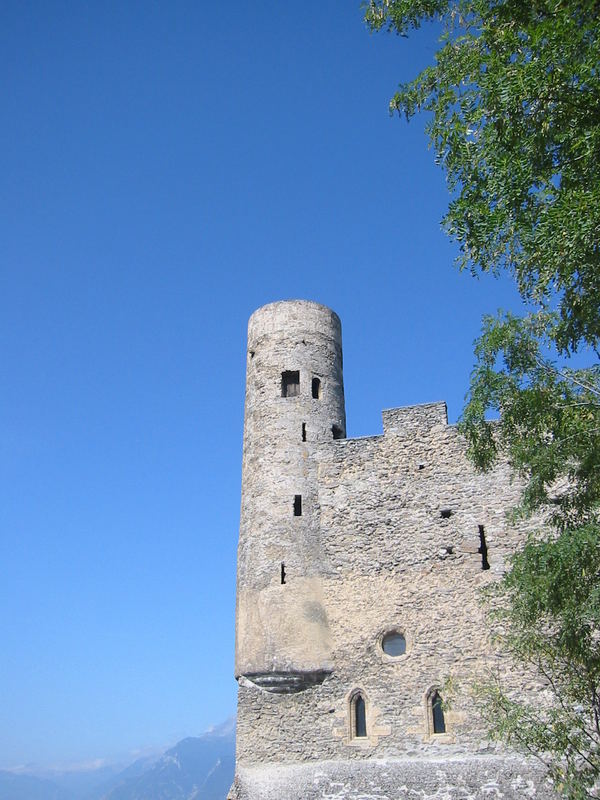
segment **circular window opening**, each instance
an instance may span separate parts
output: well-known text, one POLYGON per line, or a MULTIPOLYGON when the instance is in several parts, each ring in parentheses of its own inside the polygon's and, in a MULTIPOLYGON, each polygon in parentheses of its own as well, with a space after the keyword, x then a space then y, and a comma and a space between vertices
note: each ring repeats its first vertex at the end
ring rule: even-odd
POLYGON ((395 631, 385 634, 382 640, 381 645, 384 653, 392 657, 396 657, 406 654, 406 640, 403 634, 395 631))

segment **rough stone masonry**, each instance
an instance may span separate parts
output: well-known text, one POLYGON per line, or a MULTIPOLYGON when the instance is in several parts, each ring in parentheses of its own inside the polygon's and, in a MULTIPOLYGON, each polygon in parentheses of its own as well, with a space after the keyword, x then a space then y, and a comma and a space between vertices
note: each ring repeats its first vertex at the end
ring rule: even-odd
POLYGON ((527 523, 509 525, 506 512, 517 503, 520 487, 505 464, 486 474, 477 473, 465 456, 465 441, 448 421, 444 402, 383 411, 383 435, 346 439, 341 324, 335 312, 307 300, 272 303, 257 310, 249 321, 240 532, 238 555, 235 675, 239 683, 236 774, 230 800, 435 798, 550 797, 552 791, 535 764, 488 741, 471 692, 474 682, 492 668, 518 691, 536 690, 536 685, 493 649, 490 632, 478 600, 479 589, 502 574, 507 558, 527 533, 527 523))

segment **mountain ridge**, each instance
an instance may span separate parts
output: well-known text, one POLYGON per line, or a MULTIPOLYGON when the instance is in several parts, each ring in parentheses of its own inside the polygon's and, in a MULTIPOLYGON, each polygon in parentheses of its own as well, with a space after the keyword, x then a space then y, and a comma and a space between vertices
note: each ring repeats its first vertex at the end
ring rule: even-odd
POLYGON ((161 753, 136 759, 123 768, 112 765, 104 765, 95 770, 73 770, 53 772, 49 770, 13 771, 0 771, 0 800, 223 800, 233 780, 235 767, 235 719, 229 719, 197 737, 186 737, 161 753))

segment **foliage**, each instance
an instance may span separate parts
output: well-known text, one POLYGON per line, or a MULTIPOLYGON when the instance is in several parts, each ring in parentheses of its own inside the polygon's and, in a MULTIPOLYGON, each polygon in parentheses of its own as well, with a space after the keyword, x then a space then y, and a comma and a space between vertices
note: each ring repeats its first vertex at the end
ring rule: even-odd
POLYGON ((476 343, 476 365, 472 374, 469 401, 464 411, 462 426, 468 437, 470 455, 481 469, 490 468, 499 454, 507 454, 513 467, 526 480, 521 511, 531 512, 551 505, 551 521, 558 530, 577 525, 595 517, 600 500, 600 369, 597 365, 583 369, 556 366, 545 354, 551 346, 555 320, 553 314, 540 313, 521 318, 510 315, 484 318, 482 335, 476 343), (501 412, 501 421, 495 424, 488 421, 485 414, 491 410, 501 412))
POLYGON ((498 458, 507 458, 525 485, 518 514, 540 513, 546 523, 514 558, 509 572, 494 589, 493 606, 502 623, 503 645, 521 661, 538 669, 548 687, 543 703, 510 696, 499 683, 485 689, 492 734, 539 756, 548 766, 558 788, 571 799, 595 796, 600 786, 600 371, 600 4, 582 0, 370 0, 365 17, 372 30, 386 29, 403 35, 427 22, 437 22, 442 32, 435 62, 398 90, 389 107, 409 118, 422 109, 429 113, 428 132, 438 160, 446 172, 451 201, 443 225, 460 246, 459 267, 472 270, 512 274, 528 310, 522 319, 506 313, 484 318, 482 333, 476 344, 476 362, 462 422, 471 457, 481 469, 489 469, 498 458), (490 412, 500 412, 500 420, 491 423, 490 412))
POLYGON ((538 512, 546 517, 546 529, 538 533, 512 561, 511 568, 495 591, 495 612, 502 623, 501 646, 521 662, 537 669, 550 689, 541 703, 537 697, 526 701, 509 696, 498 682, 487 687, 483 706, 493 735, 541 757, 562 794, 575 800, 590 796, 600 777, 600 519, 600 370, 597 364, 582 370, 556 365, 548 357, 557 323, 554 315, 541 310, 522 319, 508 315, 484 318, 483 332, 476 344, 476 362, 462 424, 468 440, 470 455, 481 469, 490 468, 498 457, 506 456, 525 482, 519 514, 538 512), (502 412, 498 423, 488 422, 485 414, 491 409, 502 412))
POLYGON ((587 797, 600 772, 600 604, 600 527, 593 523, 566 531, 555 539, 542 541, 531 540, 513 560, 512 568, 501 585, 496 585, 496 615, 505 626, 502 642, 521 662, 536 668, 549 687, 548 698, 538 698, 529 704, 511 697, 498 682, 488 684, 481 690, 483 702, 494 735, 541 758, 548 767, 556 787, 567 796, 578 800, 587 797))
POLYGON ((515 277, 523 296, 543 306, 553 301, 560 312, 555 341, 562 349, 575 349, 581 340, 596 347, 600 336, 600 87, 600 4, 594 0, 372 0, 365 14, 371 29, 388 28, 402 34, 428 20, 440 20, 444 32, 434 62, 411 82, 400 86, 389 107, 410 117, 422 109, 433 113, 427 128, 438 159, 445 170, 452 197, 444 225, 461 247, 460 266, 482 271, 508 269, 515 277))
POLYGON ((507 456, 513 467, 523 477, 524 489, 519 514, 541 513, 547 518, 546 530, 537 533, 513 559, 509 573, 492 589, 492 606, 501 626, 500 646, 521 662, 538 670, 549 691, 526 702, 509 694, 498 681, 485 687, 482 705, 493 735, 540 757, 562 794, 575 800, 589 796, 600 775, 600 530, 598 515, 600 500, 600 370, 597 365, 582 370, 557 365, 548 358, 557 322, 553 314, 541 311, 523 319, 508 315, 484 318, 483 332, 476 345, 476 362, 462 425, 468 438, 470 455, 481 469, 490 468, 498 457, 507 456), (501 411, 501 419, 493 424, 484 417, 490 409, 501 411))

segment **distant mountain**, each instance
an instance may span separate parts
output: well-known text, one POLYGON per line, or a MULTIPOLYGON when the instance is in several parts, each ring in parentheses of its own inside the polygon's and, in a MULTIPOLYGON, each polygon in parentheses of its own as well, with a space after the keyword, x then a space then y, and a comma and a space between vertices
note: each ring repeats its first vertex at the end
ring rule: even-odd
POLYGON ((132 780, 140 776, 152 767, 161 756, 161 753, 138 759, 124 769, 118 770, 114 770, 112 774, 106 776, 103 781, 98 781, 85 792, 80 792, 77 796, 77 800, 102 800, 109 795, 112 790, 128 781, 132 780))
POLYGON ((50 781, 29 775, 0 771, 0 800, 73 800, 72 795, 50 781))
POLYGON ((233 780, 235 765, 235 737, 233 732, 220 728, 199 737, 185 739, 169 750, 149 769, 134 777, 123 774, 121 782, 106 794, 102 796, 102 800, 224 800, 233 780))
POLYGON ((0 771, 0 800, 224 800, 233 781, 235 764, 235 720, 230 720, 198 737, 186 738, 160 756, 155 756, 139 759, 121 771, 116 771, 115 767, 107 766, 94 770, 44 773, 53 780, 29 774, 0 771))
MULTIPOLYGON (((45 779, 61 788, 68 797, 78 800, 88 797, 97 787, 110 785, 111 778, 120 773, 123 768, 123 764, 109 764, 95 767, 83 768, 73 768, 64 770, 58 769, 50 769, 34 772, 36 777, 45 779)), ((3 800, 1 794, 0 800, 3 800)))

